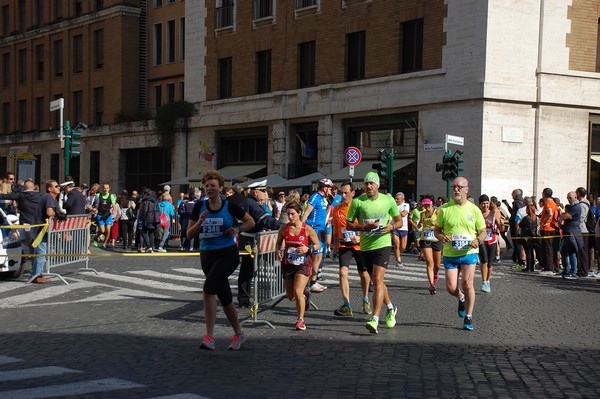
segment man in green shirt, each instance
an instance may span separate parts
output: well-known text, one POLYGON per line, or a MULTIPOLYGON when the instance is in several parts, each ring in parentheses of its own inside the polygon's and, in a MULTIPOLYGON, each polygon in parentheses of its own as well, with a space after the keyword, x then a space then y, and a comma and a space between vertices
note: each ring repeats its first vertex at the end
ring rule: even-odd
POLYGON ((479 208, 468 200, 468 181, 462 177, 456 177, 451 186, 452 200, 441 207, 436 222, 435 235, 438 240, 443 243, 443 260, 445 271, 447 292, 459 299, 458 314, 464 320, 463 329, 468 330, 473 330, 472 314, 475 301, 475 293, 473 280, 476 265, 479 264, 479 247, 486 238, 486 223, 479 208), (463 292, 458 288, 459 272, 462 276, 461 284, 463 292))
POLYGON ((360 248, 368 271, 374 284, 373 305, 373 317, 367 322, 366 327, 371 333, 377 334, 379 317, 384 302, 387 306, 386 321, 386 327, 391 328, 395 327, 397 308, 391 303, 387 287, 384 282, 384 278, 389 262, 392 247, 391 232, 402 227, 402 217, 393 198, 378 192, 379 184, 379 176, 374 172, 368 172, 364 178, 365 194, 353 199, 347 215, 347 230, 360 231, 360 248), (394 223, 389 223, 391 218, 394 223))

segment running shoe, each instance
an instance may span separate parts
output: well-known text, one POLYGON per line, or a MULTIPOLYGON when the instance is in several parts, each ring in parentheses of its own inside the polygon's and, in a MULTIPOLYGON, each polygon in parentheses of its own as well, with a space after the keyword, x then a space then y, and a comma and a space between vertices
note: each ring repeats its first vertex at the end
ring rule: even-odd
POLYGON ((306 327, 303 319, 297 319, 295 326, 296 330, 298 330, 302 331, 306 330, 306 327))
POLYGON ((366 324, 366 328, 370 333, 374 334, 378 334, 378 322, 373 318, 371 318, 366 324))
POLYGON ((199 347, 200 349, 207 350, 214 350, 216 349, 216 345, 215 340, 211 337, 207 335, 205 335, 199 347))
POLYGON ((311 310, 310 309, 310 290, 306 289, 305 289, 304 293, 305 301, 305 311, 311 310))
POLYGON ((429 292, 431 295, 435 295, 437 291, 436 292, 436 288, 434 284, 431 284, 429 288, 429 292))
POLYGON ((153 253, 153 248, 147 248, 146 251, 146 253, 153 253))
POLYGON ((465 316, 464 319, 463 329, 465 330, 472 331, 474 328, 472 320, 472 318, 470 317, 465 316))
POLYGON ((228 350, 240 350, 242 346, 246 343, 247 339, 244 333, 242 331, 239 335, 237 334, 232 337, 232 341, 230 345, 228 346, 228 350))
POLYGON ((400 261, 399 260, 396 264, 396 268, 400 269, 403 268, 403 263, 400 261))
POLYGON ((316 282, 310 286, 310 291, 316 293, 320 293, 324 291, 327 287, 320 284, 321 283, 316 282))
POLYGON ((353 317, 353 313, 351 308, 345 305, 341 305, 340 307, 334 310, 334 314, 337 316, 346 317, 353 317))
POLYGON ((160 247, 157 249, 157 252, 164 253, 168 252, 164 249, 165 248, 160 247))
POLYGON ((483 283, 482 281, 481 290, 483 292, 490 293, 491 291, 491 287, 489 281, 484 281, 483 283))
POLYGON ((437 273, 435 273, 434 276, 434 285, 438 283, 439 278, 437 273))
POLYGON ((458 305, 458 316, 462 318, 466 317, 466 313, 465 302, 459 300, 458 305))
POLYGON ((363 300, 362 310, 364 314, 371 315, 372 313, 371 305, 369 301, 367 300, 368 301, 363 300))
POLYGON ((396 325, 396 321, 397 307, 395 306, 394 305, 393 309, 388 309, 386 315, 386 324, 387 328, 392 328, 396 325))

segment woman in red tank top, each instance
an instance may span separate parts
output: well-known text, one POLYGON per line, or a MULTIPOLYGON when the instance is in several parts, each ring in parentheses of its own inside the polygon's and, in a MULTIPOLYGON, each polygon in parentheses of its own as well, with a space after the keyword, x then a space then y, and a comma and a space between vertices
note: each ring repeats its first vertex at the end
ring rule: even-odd
POLYGON ((319 240, 313 228, 301 222, 300 218, 302 207, 299 202, 293 201, 284 206, 290 222, 280 228, 277 239, 278 259, 282 264, 282 272, 286 294, 289 300, 295 300, 298 317, 295 326, 297 330, 305 330, 304 317, 304 313, 310 305, 309 298, 310 294, 306 287, 312 271, 312 252, 319 249, 319 240))

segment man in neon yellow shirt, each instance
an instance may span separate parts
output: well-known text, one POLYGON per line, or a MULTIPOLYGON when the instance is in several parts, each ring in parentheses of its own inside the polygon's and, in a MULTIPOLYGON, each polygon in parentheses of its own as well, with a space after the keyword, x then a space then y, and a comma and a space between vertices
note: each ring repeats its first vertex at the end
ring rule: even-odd
POLYGON ((389 262, 392 247, 391 232, 402 227, 402 217, 399 212, 395 201, 392 197, 379 193, 379 176, 374 172, 368 172, 364 178, 365 194, 353 199, 347 214, 346 230, 360 231, 360 248, 368 271, 374 284, 373 305, 373 317, 367 322, 366 327, 372 334, 377 334, 379 317, 384 302, 387 306, 386 321, 386 327, 391 328, 395 327, 397 308, 391 303, 387 287, 384 282, 384 278, 389 262), (393 223, 388 222, 393 218, 393 223))
POLYGON ((459 299, 458 314, 464 320, 463 329, 468 330, 473 330, 472 314, 475 301, 475 293, 473 280, 476 265, 479 264, 479 247, 486 238, 486 223, 479 208, 468 200, 468 181, 462 177, 457 177, 451 185, 452 195, 452 200, 441 207, 436 222, 435 235, 438 240, 443 243, 443 260, 445 271, 447 292, 459 299), (458 288, 459 271, 462 275, 461 285, 463 292, 458 288))

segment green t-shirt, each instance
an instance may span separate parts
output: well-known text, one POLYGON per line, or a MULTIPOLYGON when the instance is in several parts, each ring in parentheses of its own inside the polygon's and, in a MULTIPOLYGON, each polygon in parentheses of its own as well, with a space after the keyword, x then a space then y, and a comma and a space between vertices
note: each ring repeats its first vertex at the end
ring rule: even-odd
POLYGON ((395 199, 380 192, 376 200, 370 199, 366 193, 352 200, 346 219, 352 223, 356 218, 360 224, 379 220, 379 228, 368 232, 360 231, 360 247, 361 251, 368 251, 391 246, 391 233, 382 233, 380 229, 387 225, 392 217, 398 216, 399 213, 395 199))
POLYGON ((442 228, 445 236, 451 237, 452 241, 444 243, 443 250, 443 256, 457 257, 479 252, 479 250, 470 246, 470 243, 477 238, 478 231, 486 227, 485 220, 478 206, 468 201, 462 206, 450 201, 442 206, 439 211, 436 222, 437 226, 442 228))
POLYGON ((416 224, 418 224, 420 220, 420 216, 421 210, 417 207, 410 212, 409 216, 412 221, 416 224))

